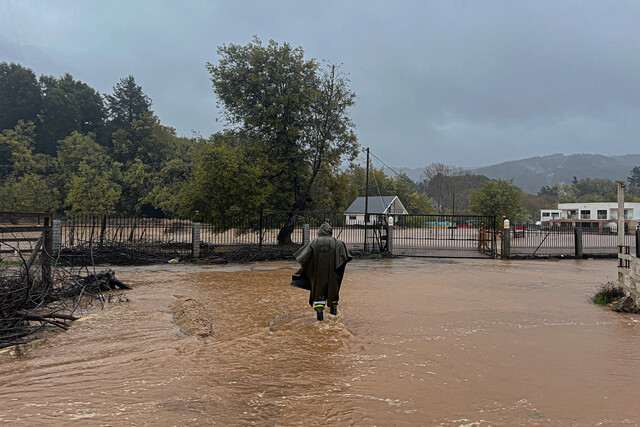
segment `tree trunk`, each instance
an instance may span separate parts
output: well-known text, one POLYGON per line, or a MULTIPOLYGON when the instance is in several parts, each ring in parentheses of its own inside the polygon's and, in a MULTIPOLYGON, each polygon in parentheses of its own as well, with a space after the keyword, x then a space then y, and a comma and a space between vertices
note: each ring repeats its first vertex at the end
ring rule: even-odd
POLYGON ((300 212, 294 209, 289 215, 284 225, 279 232, 277 238, 279 246, 292 244, 291 235, 295 229, 295 225, 300 212))

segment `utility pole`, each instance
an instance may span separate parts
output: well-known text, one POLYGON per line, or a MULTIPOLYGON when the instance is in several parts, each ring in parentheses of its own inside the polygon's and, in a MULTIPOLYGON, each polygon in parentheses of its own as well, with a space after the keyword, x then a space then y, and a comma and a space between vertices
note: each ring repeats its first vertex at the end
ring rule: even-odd
POLYGON ((366 150, 367 155, 366 160, 365 186, 365 204, 364 227, 364 242, 363 249, 366 254, 367 252, 367 231, 369 219, 368 208, 368 194, 369 172, 369 157, 370 151, 368 146, 366 150))

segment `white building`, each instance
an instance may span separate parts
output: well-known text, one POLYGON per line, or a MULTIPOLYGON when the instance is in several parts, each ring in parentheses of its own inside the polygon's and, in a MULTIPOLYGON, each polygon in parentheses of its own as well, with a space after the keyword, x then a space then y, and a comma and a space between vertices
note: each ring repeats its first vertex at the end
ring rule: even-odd
POLYGON ((559 209, 542 209, 541 211, 541 215, 540 219, 541 223, 544 223, 550 221, 550 220, 559 219, 561 218, 562 211, 559 209))
MULTIPOLYGON (((558 205, 558 210, 561 210, 561 219, 576 220, 618 220, 618 202, 599 202, 597 203, 563 203, 558 205)), ((631 220, 640 220, 640 203, 632 202, 624 202, 624 219, 631 220)))
MULTIPOLYGON (((564 203, 558 204, 558 209, 547 209, 541 210, 541 224, 560 229, 577 227, 582 228, 598 229, 601 231, 617 229, 618 211, 618 202, 594 202, 592 203, 564 203)), ((635 229, 640 222, 640 203, 634 202, 624 202, 624 220, 628 229, 635 229)))
MULTIPOLYGON (((388 216, 393 216, 396 221, 399 215, 407 215, 408 212, 398 197, 393 195, 389 196, 368 196, 367 209, 369 216, 369 224, 373 224, 377 222, 381 222, 388 218, 388 216)), ((364 225, 365 221, 365 197, 357 197, 344 213, 346 217, 346 225, 364 225)))

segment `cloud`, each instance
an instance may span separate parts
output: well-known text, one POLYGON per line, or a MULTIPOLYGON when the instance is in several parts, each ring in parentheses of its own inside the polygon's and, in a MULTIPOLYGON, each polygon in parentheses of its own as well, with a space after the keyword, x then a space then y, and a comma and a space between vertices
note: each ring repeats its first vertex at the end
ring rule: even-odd
POLYGON ((531 2, 481 1, 351 1, 347 2, 235 1, 201 1, 177 2, 170 1, 46 2, 6 1, 0 7, 0 60, 18 61, 40 73, 60 75, 67 71, 105 93, 122 77, 132 73, 152 100, 163 123, 176 127, 179 133, 189 135, 192 129, 207 134, 217 130, 215 100, 204 64, 217 61, 216 47, 224 43, 247 43, 254 34, 266 41, 270 39, 302 46, 308 56, 343 64, 359 100, 353 112, 362 145, 368 146, 389 164, 416 168, 435 160, 472 167, 527 156, 559 152, 636 153, 638 129, 634 119, 640 112, 640 84, 636 76, 640 65, 640 4, 634 2, 535 1, 531 2))

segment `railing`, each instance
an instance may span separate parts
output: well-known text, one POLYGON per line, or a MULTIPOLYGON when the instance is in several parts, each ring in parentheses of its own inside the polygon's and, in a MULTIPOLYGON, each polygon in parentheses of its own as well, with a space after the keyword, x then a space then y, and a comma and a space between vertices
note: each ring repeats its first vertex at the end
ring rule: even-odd
POLYGON ((497 245, 496 247, 497 238, 495 218, 486 216, 448 215, 407 215, 399 218, 395 223, 393 241, 393 253, 400 255, 429 256, 438 257, 492 257, 496 255, 497 245))
POLYGON ((29 273, 36 262, 39 254, 39 267, 42 283, 51 283, 51 270, 53 255, 52 213, 26 213, 0 212, 0 260, 11 266, 18 265, 29 273))
MULTIPOLYGON (((615 257, 618 252, 617 234, 607 229, 603 230, 597 227, 574 227, 567 225, 543 229, 525 223, 524 225, 516 225, 511 229, 510 248, 510 257, 530 257, 565 256, 569 257, 578 256, 611 256, 615 257)), ((635 230, 626 230, 625 243, 631 247, 636 247, 635 230)))
MULTIPOLYGON (((640 262, 640 251, 638 250, 640 245, 637 242, 635 251, 632 251, 630 246, 619 246, 618 259, 618 284, 632 296, 636 306, 640 306, 640 291, 638 288, 638 283, 640 280, 639 270, 640 262)), ((636 239, 640 241, 640 236, 636 239)))
POLYGON ((173 253, 177 249, 187 252, 191 251, 190 243, 191 243, 193 223, 188 220, 172 219, 95 216, 82 215, 61 218, 62 237, 61 242, 61 247, 78 247, 93 248, 125 246, 137 250, 161 253, 165 251, 173 253))

